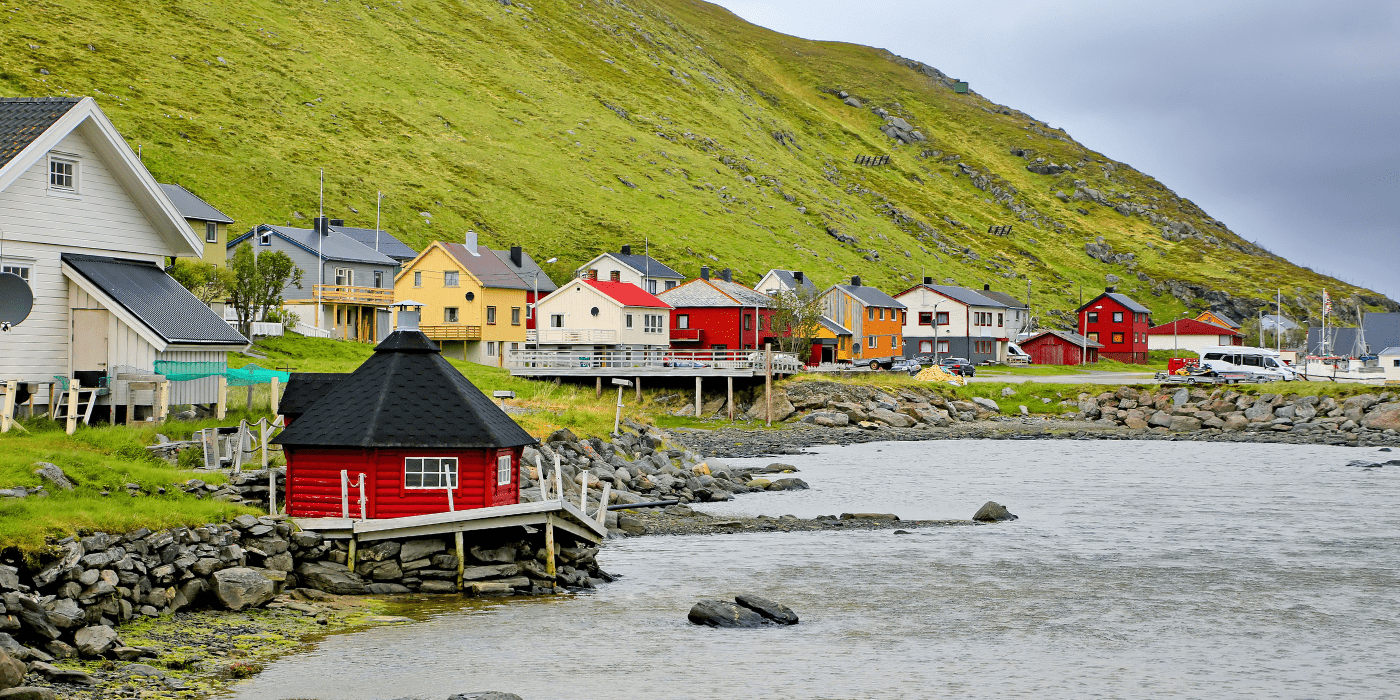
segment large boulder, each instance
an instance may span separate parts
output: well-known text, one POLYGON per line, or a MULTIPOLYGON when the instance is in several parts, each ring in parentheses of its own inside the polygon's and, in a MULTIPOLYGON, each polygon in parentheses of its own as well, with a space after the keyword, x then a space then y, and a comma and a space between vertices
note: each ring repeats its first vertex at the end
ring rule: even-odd
POLYGON ((971 401, 981 410, 997 413, 1002 412, 998 404, 992 400, 984 397, 972 397, 971 401))
POLYGON ((48 586, 77 565, 85 554, 85 550, 81 542, 71 542, 63 546, 63 552, 58 560, 44 567, 33 578, 35 585, 42 588, 48 586))
POLYGON ((1168 426, 1171 431, 1178 432, 1183 432, 1199 430, 1202 426, 1202 421, 1196 417, 1186 416, 1172 416, 1168 426))
POLYGON ((446 541, 435 539, 417 539, 404 542, 399 553, 400 560, 406 562, 422 559, 447 549, 446 541))
POLYGON ((799 619, 795 612, 785 605, 760 596, 749 594, 742 594, 735 597, 735 602, 742 606, 758 613, 765 618, 778 624, 793 625, 798 623, 799 619))
POLYGON ((877 408, 869 412, 870 420, 881 422, 893 427, 913 427, 917 422, 912 418, 904 414, 895 412, 884 408, 877 408))
POLYGON ((973 516, 973 521, 986 522, 995 522, 1017 520, 1018 516, 1012 514, 1002 505, 995 502, 989 501, 980 508, 973 516))
POLYGON ((1225 419, 1222 429, 1231 432, 1244 430, 1251 422, 1240 412, 1235 412, 1228 415, 1225 419))
POLYGON ((1158 427, 1169 427, 1172 422, 1172 416, 1166 412, 1158 410, 1147 419, 1147 423, 1151 426, 1158 427))
POLYGON ((688 614, 688 620, 694 624, 713 627, 734 628, 749 628, 758 627, 764 624, 764 617, 757 612, 730 601, 722 600, 701 600, 694 605, 688 614))
MULTIPOLYGON (((785 391, 779 390, 774 390, 772 396, 772 422, 780 422, 792 416, 797 411, 788 399, 785 391)), ((745 419, 751 421, 766 420, 767 400, 765 395, 759 395, 755 400, 753 405, 745 415, 745 419)))
POLYGON ((1363 427, 1375 430, 1400 430, 1400 403, 1388 403, 1379 405, 1364 416, 1360 422, 1363 427))
POLYGON ((767 491, 804 490, 810 488, 808 484, 803 480, 799 478, 785 478, 772 481, 766 488, 767 491))
POLYGON ((254 569, 245 567, 233 567, 213 573, 212 582, 213 592, 223 606, 230 610, 237 611, 261 606, 272 600, 276 593, 274 582, 262 573, 254 569))
POLYGON ((23 683, 26 670, 25 664, 14 658, 4 651, 0 651, 0 691, 18 686, 23 683))
POLYGON ((307 562, 296 567, 296 575, 303 586, 338 595, 356 595, 365 593, 365 582, 361 577, 342 565, 326 562, 307 562))
POLYGON ((54 464, 45 462, 37 462, 34 464, 40 468, 33 471, 37 475, 43 479, 67 491, 72 491, 75 486, 74 482, 67 476, 61 468, 54 464))
POLYGON ((0 691, 0 700, 56 700, 57 697, 51 689, 42 687, 26 686, 20 686, 0 691))
POLYGON ((1244 418, 1252 422, 1259 422, 1271 420, 1273 413, 1272 405, 1262 401, 1258 401, 1244 411, 1244 418))
POLYGON ((118 635, 113 628, 103 625, 92 625, 78 630, 74 635, 74 645, 81 655, 91 658, 101 657, 118 644, 118 635))

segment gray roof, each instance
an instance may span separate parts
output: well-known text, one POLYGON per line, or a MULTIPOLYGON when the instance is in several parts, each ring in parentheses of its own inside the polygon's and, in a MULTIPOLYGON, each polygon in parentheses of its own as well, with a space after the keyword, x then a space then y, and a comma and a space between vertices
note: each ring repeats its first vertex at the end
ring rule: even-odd
POLYGON ((318 242, 315 230, 262 224, 228 242, 227 247, 232 248, 264 230, 272 231, 274 235, 283 239, 315 255, 319 245, 321 257, 328 260, 398 266, 399 262, 360 243, 347 235, 333 230, 318 242))
POLYGON ((608 253, 620 262, 636 270, 643 275, 655 278, 669 278, 684 279, 684 275, 646 255, 630 254, 619 253, 608 253))
POLYGON ((402 262, 412 260, 419 253, 384 230, 379 229, 376 244, 376 230, 344 226, 331 226, 331 230, 344 234, 365 246, 402 262))
POLYGON ((853 335, 853 332, 837 323, 825 315, 822 315, 817 318, 819 324, 824 327, 829 331, 837 335, 853 335))
POLYGON ((1297 324, 1286 317, 1278 315, 1264 315, 1261 320, 1263 326, 1267 328, 1271 329, 1276 325, 1280 326, 1285 330, 1290 330, 1298 328, 1297 324))
POLYGON ((0 166, 7 164, 79 102, 81 98, 58 98, 54 97, 18 98, 0 98, 0 166))
POLYGON ((180 185, 160 183, 161 187, 174 204, 183 218, 190 220, 231 224, 235 221, 180 185))
POLYGON ((1006 304, 988 297, 981 291, 963 287, 944 285, 920 285, 938 292, 968 306, 975 306, 1007 308, 1006 304))
POLYGON ((839 285, 834 285, 833 289, 840 289, 869 306, 903 309, 908 307, 877 288, 867 286, 839 285))
POLYGON ((658 297, 675 307, 757 307, 768 308, 772 306, 772 299, 767 295, 739 284, 718 279, 696 279, 659 293, 658 297))
POLYGON ((1106 292, 1095 297, 1075 311, 1082 311, 1088 308, 1099 299, 1103 297, 1108 297, 1113 299, 1133 313, 1151 314, 1150 310, 1135 301, 1124 294, 1111 292, 1106 292))
POLYGON ((1379 356, 1393 356, 1400 355, 1400 347, 1387 347, 1376 354, 1379 356))
POLYGON ((976 290, 978 294, 993 300, 999 302, 1009 308, 1016 309, 1025 309, 1029 308, 1027 304, 1021 302, 1013 296, 1007 293, 983 288, 982 290, 976 290))
POLYGON ((231 327, 228 323, 152 262, 62 252, 62 261, 104 292, 167 342, 181 344, 246 345, 250 342, 231 327))
POLYGON ((1400 346, 1400 313, 1365 312, 1363 320, 1367 344, 1372 348, 1383 347, 1400 346))
POLYGON ((1023 340, 1017 341, 1017 345, 1024 345, 1046 334, 1052 334, 1075 345, 1079 345, 1091 348, 1101 348, 1105 346, 1095 341, 1089 340, 1084 336, 1070 331, 1056 330, 1051 329, 1037 332, 1023 340))
POLYGON ((536 282, 538 291, 543 294, 555 291, 558 287, 528 253, 522 251, 522 264, 517 267, 511 262, 509 250, 493 250, 494 254, 498 257, 505 266, 515 272, 526 285, 532 290, 536 289, 536 282))
POLYGON ((477 246, 476 255, 472 255, 465 244, 450 242, 440 242, 439 245, 451 255, 467 270, 480 281, 483 287, 513 289, 532 290, 532 285, 527 283, 505 263, 504 263, 486 246, 477 246))
MULTIPOLYGON (((796 278, 793 271, 778 269, 773 269, 768 272, 774 275, 787 290, 793 290, 797 288, 796 278)), ((811 277, 804 273, 802 285, 801 286, 804 291, 815 294, 818 291, 816 285, 812 282, 811 277)))

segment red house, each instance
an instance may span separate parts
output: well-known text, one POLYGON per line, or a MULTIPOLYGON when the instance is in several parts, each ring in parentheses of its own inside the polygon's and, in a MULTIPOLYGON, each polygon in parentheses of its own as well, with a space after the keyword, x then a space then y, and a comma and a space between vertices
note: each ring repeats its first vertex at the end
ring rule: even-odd
MULTIPOLYGON (((518 467, 523 447, 538 442, 441 357, 436 345, 412 324, 391 334, 357 370, 330 384, 273 442, 283 446, 287 461, 287 514, 297 517, 338 517, 391 518, 518 503, 519 495, 518 467)), ((294 402, 306 403, 304 397, 292 396, 294 402)), ((410 312, 400 311, 401 324, 410 312)))
POLYGON ((1078 365, 1082 362, 1095 363, 1099 360, 1099 351, 1103 346, 1099 343, 1072 332, 1055 330, 1046 330, 1034 334, 1017 344, 1030 356, 1033 365, 1078 365), (1087 350, 1087 359, 1083 356, 1087 350))
POLYGON ((1148 361, 1148 331, 1151 326, 1150 311, 1125 295, 1113 292, 1110 288, 1105 292, 1078 309, 1079 325, 1076 330, 1091 340, 1102 344, 1101 357, 1122 362, 1143 364, 1148 361))
POLYGON ((764 343, 774 341, 772 299, 767 295, 726 279, 710 279, 709 268, 702 268, 701 277, 660 293, 658 297, 672 306, 670 340, 673 349, 697 349, 734 350, 761 349, 764 343))

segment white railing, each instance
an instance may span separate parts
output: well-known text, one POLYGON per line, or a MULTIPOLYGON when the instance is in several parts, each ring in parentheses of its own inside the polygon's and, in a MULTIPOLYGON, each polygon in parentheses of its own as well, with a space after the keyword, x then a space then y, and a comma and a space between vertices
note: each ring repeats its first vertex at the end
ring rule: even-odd
POLYGON ((294 331, 304 336, 311 337, 328 338, 334 337, 332 331, 318 328, 305 323, 299 320, 294 329, 294 331))
MULTIPOLYGON (((688 351, 681 350, 621 351, 587 350, 571 351, 507 350, 503 365, 508 369, 615 369, 674 370, 680 373, 697 369, 734 369, 762 371, 764 366, 764 352, 749 350, 710 350, 688 351)), ((774 374, 795 374, 804 370, 804 363, 790 354, 774 352, 772 358, 774 374)))
POLYGON ((259 322, 253 322, 251 325, 251 333, 255 336, 282 336, 284 332, 284 327, 282 323, 259 322))
POLYGON ((618 331, 610 329, 565 329, 551 328, 527 331, 527 342, 533 342, 547 344, 616 344, 618 340, 618 331), (530 333, 535 334, 535 341, 530 340, 530 333))

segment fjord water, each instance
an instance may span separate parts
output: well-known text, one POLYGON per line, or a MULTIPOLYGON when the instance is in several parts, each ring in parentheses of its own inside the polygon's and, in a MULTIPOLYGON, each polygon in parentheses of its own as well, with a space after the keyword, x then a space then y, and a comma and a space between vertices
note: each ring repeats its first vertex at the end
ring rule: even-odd
POLYGON ((420 622, 325 638, 310 651, 285 658, 234 691, 239 700, 421 698, 440 700, 456 692, 498 689, 527 698, 881 698, 1400 697, 1400 466, 1366 470, 1345 466, 1349 460, 1400 457, 1366 448, 1178 442, 942 441, 816 448, 813 455, 785 457, 813 487, 809 491, 754 495, 703 507, 716 514, 810 515, 890 511, 907 518, 967 518, 986 500, 998 500, 1022 518, 1013 523, 888 531, 740 534, 687 537, 646 537, 609 542, 599 557, 605 569, 624 577, 591 594, 557 598, 440 603, 421 609, 420 622), (797 627, 723 631, 692 626, 684 618, 694 600, 751 591, 787 603, 803 617, 797 627))

